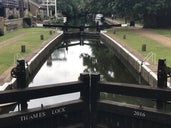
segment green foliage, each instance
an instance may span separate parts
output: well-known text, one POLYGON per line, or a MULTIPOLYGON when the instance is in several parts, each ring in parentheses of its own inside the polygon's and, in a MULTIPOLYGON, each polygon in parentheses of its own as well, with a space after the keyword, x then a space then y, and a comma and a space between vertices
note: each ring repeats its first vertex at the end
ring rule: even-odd
POLYGON ((23 18, 23 27, 31 27, 32 23, 31 18, 23 18))
POLYGON ((89 10, 94 13, 96 13, 100 12, 106 15, 114 14, 118 16, 119 17, 123 17, 130 20, 138 20, 143 19, 144 21, 144 27, 166 27, 170 26, 171 28, 171 1, 169 0, 111 0, 91 0, 88 2, 89 6, 89 10))
POLYGON ((57 3, 58 1, 57 5, 58 3, 58 10, 64 14, 65 16, 70 17, 74 17, 79 15, 83 13, 84 11, 85 13, 85 5, 86 5, 84 0, 58 0, 57 3))

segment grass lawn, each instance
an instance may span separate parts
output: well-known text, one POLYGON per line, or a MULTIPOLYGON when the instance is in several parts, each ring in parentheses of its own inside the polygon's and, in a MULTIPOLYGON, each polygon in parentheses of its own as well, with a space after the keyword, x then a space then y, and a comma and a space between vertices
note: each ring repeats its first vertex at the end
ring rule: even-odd
POLYGON ((49 34, 49 31, 53 29, 41 28, 23 28, 9 33, 5 35, 0 37, 0 43, 5 40, 11 38, 12 38, 18 35, 21 35, 21 37, 17 39, 15 39, 4 45, 0 46, 0 74, 1 74, 16 62, 16 56, 18 55, 23 57, 29 53, 35 48, 42 44, 43 41, 46 40, 52 36, 52 35, 49 34), (26 47, 26 51, 25 53, 21 53, 21 45, 25 45, 26 47), (44 36, 44 40, 40 40, 40 35, 43 34, 44 36))
MULTIPOLYGON (((120 39, 120 40, 125 42, 129 46, 133 48, 143 55, 145 58, 150 52, 154 52, 152 53, 156 54, 156 61, 161 58, 165 58, 166 60, 167 66, 171 67, 171 48, 166 47, 158 43, 158 42, 151 39, 145 37, 136 33, 128 28, 115 28, 116 32, 116 34, 113 34, 113 29, 109 29, 108 32, 111 36, 114 36, 120 39), (142 49, 142 45, 145 44, 146 44, 146 52, 143 52, 142 49), (126 34, 126 39, 123 39, 123 35, 126 34)), ((162 33, 166 33, 168 32, 164 32, 162 33)), ((156 29, 155 31, 157 31, 156 29)), ((160 30, 159 32, 161 32, 160 30)))

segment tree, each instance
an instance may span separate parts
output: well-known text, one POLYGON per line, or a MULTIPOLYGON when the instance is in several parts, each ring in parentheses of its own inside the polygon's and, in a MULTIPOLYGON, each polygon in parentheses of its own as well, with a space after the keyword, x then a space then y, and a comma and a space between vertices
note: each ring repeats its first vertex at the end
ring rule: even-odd
POLYGON ((109 16, 112 14, 115 14, 126 19, 126 21, 129 20, 135 20, 142 19, 144 22, 144 27, 166 27, 171 26, 171 0, 58 0, 58 9, 64 14, 68 17, 79 16, 80 14, 87 13, 94 13, 92 14, 98 13, 102 13, 109 16))
POLYGON ((58 3, 58 8, 60 12, 61 12, 68 17, 73 17, 79 15, 83 12, 84 12, 85 8, 85 4, 84 0, 59 0, 57 1, 58 3))
POLYGON ((144 1, 140 1, 136 3, 135 2, 134 8, 133 8, 136 13, 137 14, 141 15, 144 21, 144 27, 164 27, 171 26, 171 1, 169 0, 142 0, 144 1))

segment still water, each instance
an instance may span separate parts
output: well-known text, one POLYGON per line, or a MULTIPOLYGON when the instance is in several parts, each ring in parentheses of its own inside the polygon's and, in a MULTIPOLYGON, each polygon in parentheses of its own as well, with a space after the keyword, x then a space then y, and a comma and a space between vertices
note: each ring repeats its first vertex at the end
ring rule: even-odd
MULTIPOLYGON (((95 73, 100 73, 101 75, 101 80, 104 81, 116 82, 129 83, 137 84, 138 83, 133 76, 128 70, 120 61, 108 47, 104 45, 105 44, 101 41, 98 40, 94 41, 84 41, 85 44, 82 46, 79 45, 66 48, 55 49, 54 51, 43 65, 42 67, 33 80, 30 84, 29 87, 39 86, 43 85, 59 83, 66 82, 77 81, 80 74, 81 73, 86 72, 91 73, 91 72, 95 73)), ((36 100, 32 100, 28 103, 28 107, 30 108, 39 107, 42 105, 44 106, 71 100, 78 99, 80 98, 80 93, 71 93, 73 94, 64 95, 38 99, 36 100)), ((111 98, 111 95, 102 94, 102 97, 109 98, 111 98)), ((79 43, 79 40, 75 41, 71 41, 70 43, 72 44, 79 43)), ((112 95, 112 98, 117 97, 115 96, 112 95)))

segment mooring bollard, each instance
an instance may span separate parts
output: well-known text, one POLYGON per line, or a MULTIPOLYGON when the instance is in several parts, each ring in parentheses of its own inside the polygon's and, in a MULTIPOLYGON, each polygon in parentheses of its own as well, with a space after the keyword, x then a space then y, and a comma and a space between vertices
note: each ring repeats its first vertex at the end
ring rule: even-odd
POLYGON ((142 51, 146 51, 146 44, 142 44, 142 51))
POLYGON ((157 74, 158 80, 157 86, 160 88, 167 88, 167 72, 166 59, 159 59, 158 62, 158 70, 157 74))
POLYGON ((52 30, 51 31, 50 29, 49 34, 52 35, 52 30))
POLYGON ((26 52, 26 46, 25 45, 21 45, 21 52, 24 53, 26 52))
MULTIPOLYGON (((167 88, 167 72, 166 59, 159 59, 158 62, 158 69, 157 76, 158 80, 157 87, 160 88, 167 88)), ((157 110, 158 109, 163 109, 165 105, 165 103, 166 101, 157 100, 156 103, 157 110)))
POLYGON ((126 39, 126 34, 124 34, 123 37, 123 39, 126 39))
POLYGON ((44 35, 40 35, 40 39, 43 40, 44 40, 44 35))

